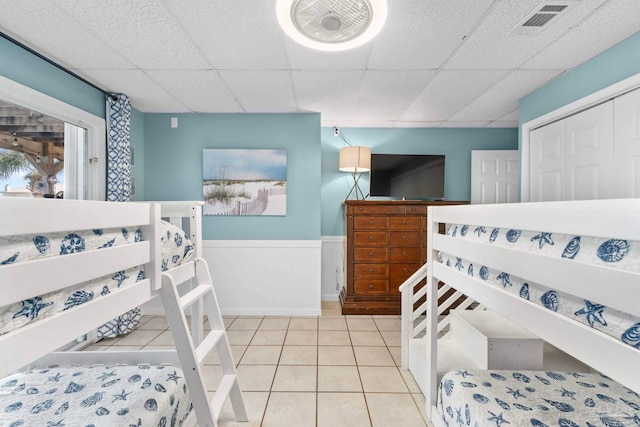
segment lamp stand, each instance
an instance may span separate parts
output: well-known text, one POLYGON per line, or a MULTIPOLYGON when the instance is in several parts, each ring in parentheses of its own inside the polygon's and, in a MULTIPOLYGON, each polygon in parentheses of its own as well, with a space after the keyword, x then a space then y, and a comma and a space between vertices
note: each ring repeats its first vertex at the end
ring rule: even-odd
POLYGON ((365 196, 358 184, 358 182, 362 175, 362 173, 360 173, 352 172, 351 174, 354 182, 350 190, 345 199, 346 200, 348 200, 350 195, 355 191, 355 198, 356 200, 360 200, 360 196, 362 196, 362 200, 365 200, 365 196))

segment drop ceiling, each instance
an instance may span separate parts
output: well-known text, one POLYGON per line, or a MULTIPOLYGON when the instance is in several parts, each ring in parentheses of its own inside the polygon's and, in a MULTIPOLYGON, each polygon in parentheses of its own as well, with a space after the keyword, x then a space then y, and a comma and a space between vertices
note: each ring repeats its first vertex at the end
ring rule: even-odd
POLYGON ((579 0, 536 35, 519 35, 511 30, 543 3, 539 0, 388 0, 389 18, 379 35, 371 42, 350 51, 331 53, 314 51, 294 43, 279 28, 275 13, 275 0, 1 0, 0 30, 105 90, 128 94, 135 108, 143 112, 181 113, 185 112, 242 113, 320 112, 323 126, 356 127, 517 127, 519 99, 640 30, 640 0, 579 0))

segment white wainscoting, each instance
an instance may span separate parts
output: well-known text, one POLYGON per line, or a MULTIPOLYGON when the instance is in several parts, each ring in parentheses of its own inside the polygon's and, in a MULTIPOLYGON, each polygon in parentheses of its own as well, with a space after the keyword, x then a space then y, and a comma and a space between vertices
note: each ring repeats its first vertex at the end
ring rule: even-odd
POLYGON ((224 315, 312 316, 321 316, 321 241, 300 240, 290 241, 203 240, 203 257, 208 263, 221 310, 224 315))
POLYGON ((344 272, 344 256, 345 240, 344 236, 322 236, 322 280, 321 297, 323 301, 338 301, 338 295, 344 284, 345 273, 344 272))

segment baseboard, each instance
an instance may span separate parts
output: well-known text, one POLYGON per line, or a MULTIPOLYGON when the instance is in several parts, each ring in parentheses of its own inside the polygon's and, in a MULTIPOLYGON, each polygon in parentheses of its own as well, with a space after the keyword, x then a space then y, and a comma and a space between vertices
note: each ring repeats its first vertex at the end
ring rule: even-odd
POLYGON ((321 300, 324 301, 339 301, 339 296, 336 292, 336 294, 325 294, 321 295, 321 300))
POLYGON ((311 317, 321 316, 321 309, 241 309, 227 308, 221 310, 223 316, 272 316, 311 317))

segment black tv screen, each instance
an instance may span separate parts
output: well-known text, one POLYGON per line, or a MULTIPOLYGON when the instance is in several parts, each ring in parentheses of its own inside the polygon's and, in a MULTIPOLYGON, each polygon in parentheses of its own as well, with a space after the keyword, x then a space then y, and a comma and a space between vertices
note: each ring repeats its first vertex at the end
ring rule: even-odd
POLYGON ((444 177, 445 155, 412 155, 390 154, 371 154, 370 184, 370 196, 375 196, 414 199, 444 199, 444 177))

